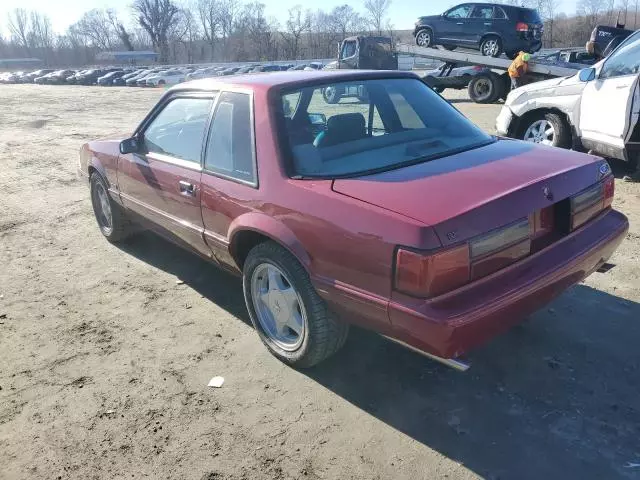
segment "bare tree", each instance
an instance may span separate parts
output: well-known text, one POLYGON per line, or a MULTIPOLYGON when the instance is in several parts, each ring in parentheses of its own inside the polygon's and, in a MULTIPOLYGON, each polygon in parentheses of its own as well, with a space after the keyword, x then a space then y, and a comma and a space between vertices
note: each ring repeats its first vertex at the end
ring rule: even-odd
POLYGON ((8 26, 13 42, 23 48, 27 55, 31 55, 31 32, 29 20, 29 15, 26 9, 18 8, 8 14, 8 26))
POLYGON ((115 34, 119 39, 125 48, 129 51, 134 51, 131 35, 124 25, 119 19, 116 12, 112 9, 108 9, 107 14, 110 21, 114 30, 115 34))
POLYGON ((607 0, 581 0, 578 2, 577 9, 578 13, 584 16, 589 29, 593 29, 599 22, 601 16, 606 10, 607 4, 607 0))
POLYGON ((223 52, 222 56, 224 60, 228 60, 230 56, 230 40, 235 28, 241 8, 241 4, 239 0, 219 0, 218 11, 218 20, 223 52))
POLYGON ((275 25, 271 22, 267 20, 264 14, 265 8, 264 4, 255 1, 244 6, 242 23, 247 32, 248 39, 252 48, 251 51, 253 59, 264 60, 270 57, 273 52, 274 48, 273 28, 275 25))
POLYGON ((217 43, 220 30, 220 19, 219 14, 220 4, 220 0, 198 0, 197 7, 198 15, 203 31, 206 40, 210 47, 210 59, 213 60, 215 55, 215 48, 217 43))
POLYGON ((362 19, 358 13, 350 6, 345 4, 334 8, 331 12, 331 22, 333 29, 340 35, 340 40, 347 36, 350 33, 354 33, 359 31, 362 24, 362 19))
POLYGON ((391 4, 391 0, 365 0, 364 7, 366 11, 366 15, 369 22, 378 35, 382 35, 383 29, 384 29, 386 16, 391 4))
POLYGON ((107 10, 102 9, 93 9, 81 15, 82 16, 75 25, 75 30, 81 35, 88 39, 91 44, 99 49, 104 50, 112 49, 114 42, 117 37, 114 30, 112 21, 107 10))
MULTIPOLYGON (((193 63, 195 54, 195 43, 199 36, 199 31, 198 24, 195 20, 190 10, 182 9, 179 16, 180 20, 175 26, 172 32, 170 32, 170 37, 176 40, 174 41, 182 45, 185 53, 187 63, 193 63)), ((174 59, 178 62, 178 54, 174 49, 174 59)))
POLYGON ((299 55, 300 42, 302 35, 310 29, 311 21, 311 15, 309 11, 303 12, 301 5, 297 5, 288 10, 289 16, 286 25, 286 31, 280 33, 285 43, 288 56, 289 59, 297 59, 299 55))
POLYGON ((169 54, 168 34, 180 20, 179 16, 180 10, 178 6, 170 0, 135 0, 132 7, 137 16, 138 22, 148 34, 154 48, 158 50, 159 54, 159 61, 166 64, 169 54))
POLYGON ((37 48, 43 49, 46 56, 52 49, 54 42, 54 35, 49 17, 36 11, 32 11, 30 15, 31 33, 33 39, 32 43, 37 48))

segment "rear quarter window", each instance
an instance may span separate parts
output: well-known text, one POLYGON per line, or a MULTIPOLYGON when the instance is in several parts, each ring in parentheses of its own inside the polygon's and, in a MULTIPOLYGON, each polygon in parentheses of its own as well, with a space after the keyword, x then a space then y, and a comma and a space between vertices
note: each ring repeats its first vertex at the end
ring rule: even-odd
POLYGON ((536 9, 532 9, 522 8, 518 10, 518 20, 530 24, 541 24, 543 23, 536 9))

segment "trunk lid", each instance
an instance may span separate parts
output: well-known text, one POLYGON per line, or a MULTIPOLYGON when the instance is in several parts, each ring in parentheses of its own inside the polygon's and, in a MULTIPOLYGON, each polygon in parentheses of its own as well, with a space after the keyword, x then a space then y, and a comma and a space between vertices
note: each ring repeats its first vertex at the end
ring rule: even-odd
POLYGON ((551 206, 597 182, 603 176, 598 169, 603 162, 600 158, 579 153, 510 140, 499 140, 492 144, 458 154, 379 174, 347 179, 335 179, 332 187, 335 192, 378 206, 419 221, 434 228, 444 246, 460 242, 526 217, 538 210, 551 206))

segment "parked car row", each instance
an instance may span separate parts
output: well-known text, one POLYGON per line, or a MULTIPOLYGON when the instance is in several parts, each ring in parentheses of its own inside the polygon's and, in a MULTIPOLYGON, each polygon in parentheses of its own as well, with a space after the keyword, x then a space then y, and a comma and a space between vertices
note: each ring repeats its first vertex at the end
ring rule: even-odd
POLYGON ((296 65, 259 64, 228 66, 211 66, 199 68, 192 66, 158 67, 148 68, 132 68, 112 67, 77 70, 64 69, 60 70, 42 69, 30 72, 12 72, 0 73, 0 83, 30 83, 54 85, 67 84, 113 86, 145 86, 154 87, 177 84, 189 80, 211 77, 263 72, 294 70, 317 70, 322 69, 323 65, 320 61, 296 65))

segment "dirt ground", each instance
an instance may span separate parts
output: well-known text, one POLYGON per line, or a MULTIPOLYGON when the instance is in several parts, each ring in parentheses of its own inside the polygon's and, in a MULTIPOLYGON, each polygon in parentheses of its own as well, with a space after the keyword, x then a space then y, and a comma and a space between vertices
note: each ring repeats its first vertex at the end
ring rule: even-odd
MULTIPOLYGON (((615 205, 631 218, 631 232, 611 261, 618 266, 606 274, 595 274, 524 323, 471 355, 472 368, 463 375, 366 332, 354 329, 340 354, 315 369, 296 372, 269 355, 250 326, 238 281, 149 233, 141 234, 119 248, 103 240, 92 216, 87 186, 75 177, 78 149, 84 141, 132 129, 162 93, 156 89, 0 85, 0 479, 9 479, 323 479, 640 479, 640 186, 617 182, 615 205), (226 378, 220 390, 206 387, 215 374, 226 378)), ((451 94, 452 102, 481 127, 491 132, 499 106, 470 104, 463 94, 451 94)))

